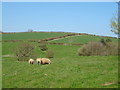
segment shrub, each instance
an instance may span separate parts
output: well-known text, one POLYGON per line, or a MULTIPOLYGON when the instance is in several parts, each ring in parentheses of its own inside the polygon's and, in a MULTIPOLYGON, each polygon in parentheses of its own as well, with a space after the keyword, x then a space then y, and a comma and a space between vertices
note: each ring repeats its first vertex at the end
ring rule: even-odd
POLYGON ((50 50, 47 50, 46 54, 46 58, 53 58, 54 56, 54 52, 50 50))
POLYGON ((106 55, 118 55, 118 44, 114 42, 107 42, 106 45, 106 55))
POLYGON ((21 44, 16 48, 15 53, 16 56, 18 61, 27 61, 31 58, 35 58, 35 55, 33 53, 34 47, 31 45, 27 43, 23 43, 21 44))
POLYGON ((106 45, 106 41, 103 39, 101 39, 100 42, 104 45, 106 45))
POLYGON ((107 40, 106 38, 106 42, 112 42, 112 40, 108 38, 107 40))
POLYGON ((40 41, 40 46, 39 46, 42 51, 46 51, 48 49, 46 43, 46 41, 40 41))
POLYGON ((109 42, 105 44, 107 45, 102 44, 104 43, 98 42, 88 42, 90 43, 86 44, 78 50, 78 55, 81 56, 93 56, 98 55, 102 56, 109 55, 117 55, 118 53, 118 49, 117 51, 118 47, 117 43, 109 42))

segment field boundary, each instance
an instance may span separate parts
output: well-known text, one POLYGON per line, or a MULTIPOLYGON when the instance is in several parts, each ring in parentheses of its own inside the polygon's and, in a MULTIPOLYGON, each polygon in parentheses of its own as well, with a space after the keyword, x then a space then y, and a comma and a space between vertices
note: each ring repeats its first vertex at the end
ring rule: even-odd
POLYGON ((77 43, 68 43, 70 44, 66 43, 55 43, 49 42, 46 44, 58 45, 72 45, 81 46, 85 44, 77 43))
POLYGON ((46 32, 42 31, 40 32, 35 31, 31 32, 1 32, 1 34, 11 34, 24 33, 70 33, 67 35, 62 36, 65 37, 63 36, 68 36, 81 35, 90 35, 95 36, 106 37, 111 38, 115 38, 117 37, 104 36, 92 34, 82 33, 69 32, 54 32, 50 31, 52 32, 46 32))
MULTIPOLYGON (((45 44, 54 45, 76 45, 79 46, 84 44, 78 43, 56 43, 52 42, 48 42, 45 44)), ((24 42, 24 40, 5 40, 1 42, 14 42, 12 43, 19 42, 24 42)), ((36 40, 26 40, 29 42, 36 42, 40 43, 40 41, 36 40)))
MULTIPOLYGON (((34 39, 24 40, 4 40, 0 41, 1 42, 22 42, 26 41, 31 42, 36 42, 40 43, 42 41, 46 41, 57 40, 70 37, 75 36, 85 35, 94 36, 103 37, 108 38, 112 38, 117 39, 117 37, 115 37, 103 36, 91 34, 83 33, 72 33, 70 34, 69 34, 61 36, 48 38, 39 40, 34 39)), ((13 34, 18 33, 30 33, 28 32, 20 32, 6 33, 2 32, 2 34, 11 34, 15 33, 13 34)), ((66 45, 66 43, 56 43, 46 42, 49 44, 53 44, 62 45, 66 45)), ((82 45, 84 44, 76 43, 72 43, 72 44, 69 45, 82 45)), ((56 32, 48 32, 49 33, 58 33, 56 32)), ((38 33, 43 33, 43 32, 35 32, 38 33)), ((63 32, 66 33, 71 33, 69 32, 63 32)), ((64 33, 62 32, 61 32, 59 33, 64 33)), ((46 33, 45 31, 44 34, 45 33, 46 33)), ((67 45, 68 45, 68 44, 67 43, 67 45)))
MULTIPOLYGON (((70 34, 62 36, 49 38, 45 39, 41 39, 44 41, 49 41, 54 40, 58 39, 56 40, 60 39, 73 36, 77 36, 84 35, 95 36, 102 37, 111 38, 118 39, 115 37, 103 36, 91 34, 81 33, 76 33, 74 34, 70 34)), ((41 41, 41 40, 40 39, 40 41, 41 41)))

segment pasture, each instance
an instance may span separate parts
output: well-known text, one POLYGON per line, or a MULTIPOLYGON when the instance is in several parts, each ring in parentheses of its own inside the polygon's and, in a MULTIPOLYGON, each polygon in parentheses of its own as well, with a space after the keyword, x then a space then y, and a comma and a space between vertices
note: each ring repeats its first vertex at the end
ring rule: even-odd
POLYGON ((2 34, 2 40, 27 40, 31 39, 32 40, 36 40, 48 38, 53 37, 61 36, 66 35, 71 33, 69 33, 65 32, 67 33, 64 33, 60 32, 62 33, 56 32, 51 33, 53 32, 26 32, 24 33, 17 33, 13 34, 15 33, 7 34, 2 34))
MULTIPOLYGON (((65 45, 47 45, 50 50, 54 51, 54 58, 51 59, 52 63, 53 64, 47 65, 38 65, 36 62, 32 65, 28 64, 28 62, 20 62, 16 60, 16 57, 14 57, 14 50, 21 42, 2 42, 2 67, 2 87, 5 88, 117 88, 118 86, 118 56, 79 56, 77 55, 77 51, 80 47, 81 46, 65 45)), ((45 52, 41 51, 39 47, 37 46, 40 45, 36 42, 28 42, 33 45, 34 45, 35 49, 35 54, 39 57, 45 57, 45 52)), ((89 38, 84 36, 84 40, 79 37, 80 41, 80 43, 86 43, 89 38)), ((41 37, 41 36, 37 34, 35 35, 36 39, 42 38, 41 37)), ((16 35, 19 39, 23 39, 22 37, 16 35)), ((28 39, 28 38, 26 34, 24 39, 28 39)), ((33 39, 35 37, 31 36, 29 39, 33 39)), ((6 35, 6 40, 10 40, 6 35)), ((48 36, 46 35, 45 34, 44 38, 48 36)), ((2 37, 4 38, 5 33, 2 37)))
MULTIPOLYGON (((84 35, 80 35, 78 36, 73 36, 65 38, 63 38, 56 40, 49 41, 49 42, 62 43, 79 43, 83 44, 87 43, 91 41, 100 41, 101 39, 105 39, 105 40, 109 38, 96 36, 84 35)), ((117 39, 113 38, 110 39, 113 41, 119 41, 117 39)))

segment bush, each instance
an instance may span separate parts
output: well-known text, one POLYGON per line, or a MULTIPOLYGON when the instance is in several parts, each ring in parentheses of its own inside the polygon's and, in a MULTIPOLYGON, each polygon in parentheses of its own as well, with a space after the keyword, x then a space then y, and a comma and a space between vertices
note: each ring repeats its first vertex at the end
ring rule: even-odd
POLYGON ((110 42, 105 44, 105 45, 101 42, 88 42, 90 43, 86 44, 78 50, 78 55, 81 56, 93 56, 98 55, 102 56, 111 55, 118 55, 118 49, 117 51, 118 47, 117 43, 110 42))
POLYGON ((118 55, 118 44, 114 42, 107 42, 106 45, 106 55, 118 55))
POLYGON ((34 47, 31 45, 27 43, 23 43, 21 44, 16 48, 15 53, 16 56, 18 61, 27 61, 31 58, 33 58, 34 60, 35 56, 33 53, 34 47))
POLYGON ((106 42, 112 42, 112 40, 108 38, 107 40, 106 38, 106 42))
POLYGON ((47 50, 46 54, 46 58, 53 58, 54 56, 54 52, 50 50, 47 50))
POLYGON ((42 51, 46 51, 48 49, 46 45, 44 44, 42 44, 39 46, 42 51))
POLYGON ((106 41, 103 39, 101 39, 100 42, 104 45, 106 45, 106 41))
POLYGON ((39 46, 42 51, 46 51, 48 49, 45 41, 41 41, 40 44, 40 46, 39 46))

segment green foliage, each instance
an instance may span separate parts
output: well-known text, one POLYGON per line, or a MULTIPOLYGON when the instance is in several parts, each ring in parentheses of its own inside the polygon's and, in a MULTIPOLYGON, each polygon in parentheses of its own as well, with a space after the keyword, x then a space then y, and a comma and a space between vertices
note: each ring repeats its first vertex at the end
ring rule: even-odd
POLYGON ((34 47, 26 42, 21 44, 15 49, 15 54, 16 56, 18 61, 27 61, 31 58, 32 58, 36 57, 34 56, 34 52, 33 51, 34 47))
POLYGON ((101 39, 100 42, 104 45, 106 45, 106 41, 103 39, 101 39))
POLYGON ((39 46, 42 51, 46 51, 48 49, 46 44, 42 44, 39 46))
POLYGON ((106 38, 106 42, 112 42, 112 40, 108 38, 107 40, 106 38))
POLYGON ((118 25, 118 21, 119 15, 117 18, 117 15, 115 16, 111 19, 111 26, 112 30, 110 31, 114 32, 114 33, 119 35, 120 33, 120 26, 118 25))
POLYGON ((47 58, 53 58, 54 56, 54 52, 51 50, 47 50, 46 55, 47 58))
POLYGON ((110 42, 111 42, 113 41, 109 38, 105 39, 103 38, 99 41, 104 45, 105 45, 110 42))
POLYGON ((113 42, 89 42, 89 43, 84 45, 82 48, 78 49, 78 55, 81 56, 97 56, 95 55, 100 56, 113 55, 118 55, 118 44, 113 42))

